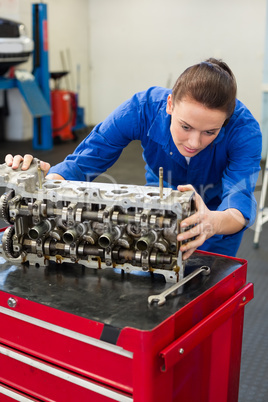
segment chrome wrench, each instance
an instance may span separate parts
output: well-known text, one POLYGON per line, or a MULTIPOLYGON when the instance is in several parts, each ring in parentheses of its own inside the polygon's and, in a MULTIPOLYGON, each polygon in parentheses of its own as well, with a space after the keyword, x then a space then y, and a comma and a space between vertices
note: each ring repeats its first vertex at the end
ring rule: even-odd
POLYGON ((158 306, 159 306, 163 305, 166 301, 166 297, 174 292, 186 283, 188 282, 196 276, 201 273, 205 275, 209 275, 211 270, 208 266, 202 266, 186 276, 186 277, 182 279, 178 282, 161 293, 157 295, 152 295, 148 297, 148 303, 149 305, 155 302, 157 302, 158 306))

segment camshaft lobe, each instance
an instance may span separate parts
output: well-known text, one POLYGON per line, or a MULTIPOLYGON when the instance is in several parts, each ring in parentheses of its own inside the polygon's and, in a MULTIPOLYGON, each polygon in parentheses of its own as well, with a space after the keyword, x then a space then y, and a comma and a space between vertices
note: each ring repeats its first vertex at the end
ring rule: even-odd
MULTIPOLYGON (((75 247, 75 253, 71 252, 72 245, 66 245, 66 243, 57 241, 53 238, 49 237, 45 239, 43 245, 38 249, 42 249, 45 258, 54 255, 59 255, 66 257, 76 256, 78 263, 80 259, 83 264, 82 260, 88 257, 99 257, 103 262, 105 259, 105 250, 102 248, 97 246, 93 246, 85 242, 78 243, 75 247)), ((121 264, 125 262, 128 262, 133 265, 142 263, 143 254, 138 250, 129 250, 119 247, 112 250, 113 260, 116 264, 121 264)), ((154 250, 149 254, 148 259, 151 267, 155 267, 158 265, 170 265, 172 262, 172 255, 165 253, 161 253, 154 250)), ((35 241, 35 240, 25 238, 23 241, 23 245, 25 250, 30 253, 36 253, 37 245, 40 240, 35 241)))
MULTIPOLYGON (((79 218, 79 221, 83 222, 86 221, 91 221, 103 223, 106 218, 107 220, 107 214, 105 217, 105 209, 101 209, 97 211, 83 209, 79 218)), ((130 214, 117 213, 115 216, 111 215, 108 220, 112 221, 118 224, 133 224, 137 223, 137 217, 136 213, 130 214)), ((149 216, 148 224, 155 227, 160 228, 168 228, 172 226, 173 220, 170 218, 162 216, 154 216, 153 214, 153 218, 149 216)), ((62 217, 62 209, 55 206, 51 207, 44 205, 43 212, 44 216, 62 217)), ((27 205, 22 204, 17 206, 17 212, 18 216, 28 216, 32 215, 31 208, 27 205)), ((139 216, 139 220, 143 219, 139 216)))

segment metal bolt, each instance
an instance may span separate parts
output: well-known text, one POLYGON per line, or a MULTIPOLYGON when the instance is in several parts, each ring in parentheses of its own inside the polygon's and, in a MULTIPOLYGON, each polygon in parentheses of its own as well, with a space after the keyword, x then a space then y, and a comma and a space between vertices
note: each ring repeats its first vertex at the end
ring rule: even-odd
POLYGON ((183 354, 184 353, 184 349, 182 348, 180 348, 179 351, 180 354, 183 354))
POLYGON ((244 296, 242 299, 243 303, 244 302, 246 301, 246 297, 244 296))
POLYGON ((12 297, 10 297, 7 302, 9 307, 14 308, 15 308, 17 304, 17 300, 12 297))

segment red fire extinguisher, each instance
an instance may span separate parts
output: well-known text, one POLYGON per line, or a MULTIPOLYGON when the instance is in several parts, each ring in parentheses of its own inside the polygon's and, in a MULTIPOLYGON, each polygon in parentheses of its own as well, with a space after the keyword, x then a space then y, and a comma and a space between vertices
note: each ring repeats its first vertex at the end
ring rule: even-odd
POLYGON ((74 140, 75 138, 72 132, 73 119, 72 112, 72 105, 70 92, 59 88, 59 80, 65 75, 69 72, 54 72, 50 74, 51 78, 55 80, 55 88, 51 92, 52 125, 53 135, 54 142, 58 142, 70 140, 74 140))

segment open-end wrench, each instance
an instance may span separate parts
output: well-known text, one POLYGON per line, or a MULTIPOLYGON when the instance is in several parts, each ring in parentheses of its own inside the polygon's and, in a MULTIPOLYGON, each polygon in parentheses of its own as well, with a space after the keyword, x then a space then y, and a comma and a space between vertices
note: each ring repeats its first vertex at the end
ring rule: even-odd
POLYGON ((201 267, 196 269, 196 270, 189 274, 178 282, 161 293, 157 295, 152 295, 148 297, 148 303, 149 305, 153 303, 153 302, 157 302, 158 306, 159 306, 163 305, 166 301, 166 297, 174 292, 186 283, 192 279, 196 276, 201 273, 208 275, 210 274, 210 268, 207 266, 203 266, 201 267))

